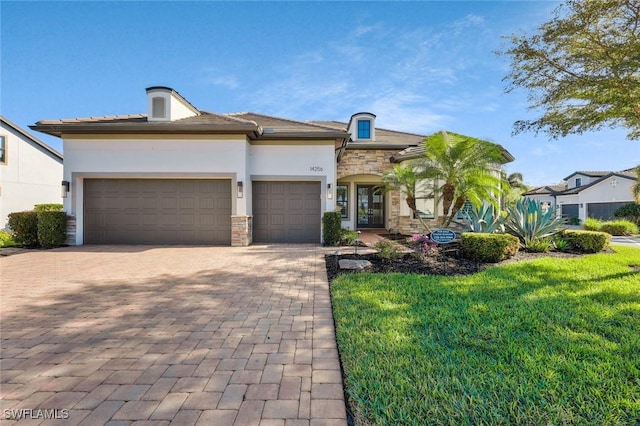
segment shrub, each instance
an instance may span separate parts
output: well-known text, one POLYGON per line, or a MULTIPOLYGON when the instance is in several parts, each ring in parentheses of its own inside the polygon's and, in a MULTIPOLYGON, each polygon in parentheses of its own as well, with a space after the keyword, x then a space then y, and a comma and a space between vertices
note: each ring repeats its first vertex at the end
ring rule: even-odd
POLYGON ((378 251, 378 256, 387 261, 393 261, 398 260, 403 257, 402 248, 399 244, 393 241, 387 240, 382 240, 374 244, 374 248, 378 251))
POLYGON ((636 203, 629 203, 614 211, 613 216, 620 218, 625 218, 633 222, 640 227, 640 204, 636 203))
POLYGON ((589 231, 600 231, 600 229, 603 223, 603 221, 599 219, 589 217, 585 219, 583 227, 584 227, 584 230, 589 231))
POLYGON ((638 226, 634 223, 630 221, 626 220, 618 220, 612 221, 604 222, 599 230, 608 234, 617 236, 638 234, 638 226))
POLYGON ((612 237, 608 234, 603 232, 594 231, 570 230, 565 230, 563 233, 563 237, 575 250, 586 253, 596 253, 602 251, 609 243, 612 237))
POLYGON ((527 248, 527 251, 535 253, 546 253, 550 251, 553 245, 552 240, 548 238, 545 238, 532 241, 527 248))
POLYGON ((12 247, 16 245, 16 244, 13 240, 8 232, 3 230, 0 230, 0 248, 5 247, 12 247))
POLYGON ((38 244, 38 226, 37 213, 34 211, 26 211, 24 212, 16 212, 8 214, 8 224, 11 231, 11 236, 17 245, 29 247, 36 247, 38 244))
POLYGON ((550 209, 544 211, 540 202, 532 199, 522 199, 517 201, 515 207, 508 209, 509 214, 505 221, 505 227, 508 232, 518 238, 523 248, 528 251, 530 245, 535 244, 539 240, 551 237, 560 232, 564 223, 564 219, 556 216, 554 210, 550 209))
POLYGON ((341 245, 347 245, 349 246, 354 245, 359 236, 358 232, 353 230, 342 228, 340 232, 340 236, 339 243, 341 245))
POLYGON ((568 220, 568 224, 571 225, 575 226, 579 226, 581 223, 580 219, 576 217, 569 217, 568 220))
POLYGON ((44 211, 37 213, 37 236, 40 247, 49 248, 60 247, 64 242, 66 238, 66 232, 67 216, 65 212, 57 211, 44 211))
POLYGON ((414 234, 406 240, 409 247, 419 253, 424 255, 437 253, 438 243, 430 239, 428 236, 419 234, 414 234))
POLYGON ((54 211, 62 211, 64 205, 55 203, 50 203, 48 204, 37 204, 33 207, 35 212, 54 211))
POLYGON ((553 241, 553 245, 557 251, 562 251, 560 252, 568 251, 571 247, 568 241, 564 238, 558 238, 553 241))
POLYGON ((484 262, 495 263, 511 257, 517 253, 519 246, 519 239, 513 235, 507 234, 468 233, 462 233, 462 252, 464 257, 472 260, 484 262))
POLYGON ((322 219, 323 227, 323 240, 325 245, 335 245, 340 242, 341 232, 341 217, 339 212, 325 212, 322 219))

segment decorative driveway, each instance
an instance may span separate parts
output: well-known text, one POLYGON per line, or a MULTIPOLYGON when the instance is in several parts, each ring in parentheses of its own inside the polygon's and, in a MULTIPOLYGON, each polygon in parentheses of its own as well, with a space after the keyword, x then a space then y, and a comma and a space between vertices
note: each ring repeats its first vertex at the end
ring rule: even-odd
POLYGON ((14 423, 8 419, 24 418, 26 424, 49 424, 54 417, 57 424, 110 425, 137 424, 268 425, 346 425, 346 412, 322 247, 309 245, 257 245, 243 248, 223 247, 89 246, 42 251, 28 251, 0 258, 0 293, 2 353, 0 363, 2 424, 14 423))

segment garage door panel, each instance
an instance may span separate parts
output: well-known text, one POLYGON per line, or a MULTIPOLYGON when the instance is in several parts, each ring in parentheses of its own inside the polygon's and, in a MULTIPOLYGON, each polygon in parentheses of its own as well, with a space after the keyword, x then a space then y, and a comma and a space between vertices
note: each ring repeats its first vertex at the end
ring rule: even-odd
POLYGON ((231 244, 231 180, 110 179, 86 179, 85 183, 84 228, 85 243, 176 244, 231 244))
POLYGON ((252 182, 253 194, 253 238, 255 242, 299 242, 316 243, 320 241, 320 220, 321 202, 320 197, 321 191, 319 182, 252 182))

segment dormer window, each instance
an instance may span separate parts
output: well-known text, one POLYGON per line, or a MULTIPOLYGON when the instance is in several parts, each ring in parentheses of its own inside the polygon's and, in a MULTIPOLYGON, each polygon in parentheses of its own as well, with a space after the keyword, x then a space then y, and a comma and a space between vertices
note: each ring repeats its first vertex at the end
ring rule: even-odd
POLYGON ((358 139, 371 139, 371 121, 369 120, 358 120, 357 123, 358 139))
POLYGON ((165 98, 161 97, 153 97, 152 100, 152 117, 155 118, 166 118, 165 98))
POLYGON ((575 187, 579 187, 582 185, 582 181, 581 178, 576 178, 575 181, 575 187))

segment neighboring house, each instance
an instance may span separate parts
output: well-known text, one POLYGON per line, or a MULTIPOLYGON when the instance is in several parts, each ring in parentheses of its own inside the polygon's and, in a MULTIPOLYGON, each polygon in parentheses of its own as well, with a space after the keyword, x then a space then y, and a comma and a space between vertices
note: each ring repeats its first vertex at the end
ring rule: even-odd
POLYGON ((375 114, 355 113, 348 123, 329 121, 302 122, 252 113, 218 114, 199 110, 173 89, 155 86, 147 89, 148 114, 40 121, 30 128, 63 138, 65 157, 64 180, 70 183, 70 193, 64 201, 65 211, 76 218, 76 244, 95 243, 179 243, 248 245, 254 242, 321 242, 321 220, 323 212, 341 209, 343 216, 343 225, 352 229, 384 228, 401 231, 416 227, 399 193, 377 194, 374 187, 380 184, 383 171, 402 161, 411 149, 419 149, 424 136, 375 128, 375 114))
POLYGON ((4 117, 0 116, 1 129, 0 134, 0 229, 7 229, 7 216, 13 212, 32 210, 36 204, 61 203, 61 182, 63 174, 63 158, 61 154, 4 117))
POLYGON ((634 202, 631 190, 632 185, 639 179, 635 174, 633 169, 620 171, 577 171, 564 178, 565 183, 561 185, 554 185, 535 188, 523 194, 527 198, 534 199, 545 203, 551 208, 556 209, 558 215, 568 218, 576 218, 583 221, 588 217, 603 219, 610 219, 616 209, 628 203, 634 202))

